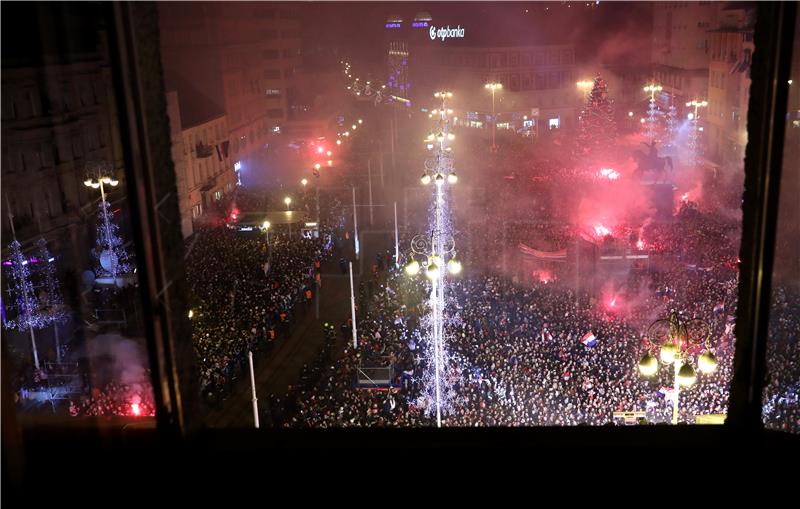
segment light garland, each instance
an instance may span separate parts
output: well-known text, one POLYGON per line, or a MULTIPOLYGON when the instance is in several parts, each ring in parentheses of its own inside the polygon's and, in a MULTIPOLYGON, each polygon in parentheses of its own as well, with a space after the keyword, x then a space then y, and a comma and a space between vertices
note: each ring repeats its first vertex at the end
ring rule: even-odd
POLYGON ((67 313, 64 305, 59 282, 57 276, 57 270, 56 261, 49 251, 46 239, 42 238, 37 242, 40 262, 44 263, 43 278, 43 286, 47 296, 47 311, 43 314, 50 323, 62 323, 66 321, 67 313))

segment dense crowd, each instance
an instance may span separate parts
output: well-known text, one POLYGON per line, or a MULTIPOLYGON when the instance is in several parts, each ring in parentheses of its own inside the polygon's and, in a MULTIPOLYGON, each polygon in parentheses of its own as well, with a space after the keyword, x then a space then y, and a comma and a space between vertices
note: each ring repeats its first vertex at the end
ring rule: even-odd
MULTIPOLYGON (((676 312, 681 319, 703 318, 711 327, 710 344, 720 366, 713 374, 698 374, 697 384, 680 392, 679 421, 692 423, 697 415, 724 414, 727 409, 733 359, 738 273, 738 223, 686 199, 672 220, 619 226, 614 233, 616 240, 634 245, 641 239, 651 257, 651 264, 638 266, 613 282, 613 291, 625 305, 609 306, 600 295, 579 291, 562 281, 515 280, 499 271, 485 251, 472 250, 473 269, 449 284, 446 337, 449 360, 443 376, 452 388, 443 422, 446 426, 601 425, 613 422, 613 411, 642 411, 650 422, 670 422, 673 370, 662 366, 651 380, 638 372, 638 361, 646 351, 658 352, 643 337, 651 322, 676 312), (580 339, 590 332, 597 338, 595 346, 586 346, 580 339)), ((347 346, 343 356, 326 366, 317 383, 294 394, 278 425, 303 427, 432 425, 435 421, 423 383, 428 359, 424 353, 424 323, 429 311, 425 283, 392 271, 377 278, 378 290, 359 313, 359 349, 347 346), (372 364, 376 358, 391 360, 395 377, 390 387, 372 387, 359 379, 359 367, 372 364)), ((771 426, 800 430, 796 384, 800 377, 797 337, 800 298, 790 298, 783 287, 777 292, 770 347, 770 379, 765 395, 765 421, 771 426)), ((540 196, 540 205, 530 211, 537 220, 488 229, 506 246, 538 238, 548 250, 569 247, 581 230, 553 219, 550 202, 540 196)), ((588 180, 587 174, 566 168, 545 179, 588 180)), ((536 168, 563 167, 548 160, 531 169, 538 176, 536 168)), ((504 214, 500 203, 489 223, 504 214)), ((693 351, 695 368, 702 346, 693 351)), ((506 199, 502 192, 496 193, 499 202, 506 199)), ((596 238, 598 245, 613 239, 596 238)))
MULTIPOLYGON (((267 244, 266 235, 259 232, 249 234, 218 226, 201 229, 195 235, 199 238, 187 257, 187 278, 191 289, 190 304, 194 343, 199 367, 201 387, 205 396, 215 399, 224 394, 243 366, 248 350, 269 351, 275 342, 290 332, 297 304, 308 299, 308 294, 316 292, 316 280, 322 260, 330 254, 334 222, 325 219, 318 238, 302 238, 297 228, 290 239, 288 226, 282 225, 272 226, 267 244)), ((239 194, 234 206, 242 210, 269 210, 269 197, 239 194)), ((335 202, 326 203, 325 210, 333 213, 339 209, 335 202)))
POLYGON ((144 381, 140 384, 124 384, 111 381, 102 388, 94 388, 89 396, 82 397, 76 401, 72 399, 69 403, 69 412, 71 416, 88 416, 105 417, 116 416, 149 417, 155 416, 155 404, 152 390, 148 381, 144 381))

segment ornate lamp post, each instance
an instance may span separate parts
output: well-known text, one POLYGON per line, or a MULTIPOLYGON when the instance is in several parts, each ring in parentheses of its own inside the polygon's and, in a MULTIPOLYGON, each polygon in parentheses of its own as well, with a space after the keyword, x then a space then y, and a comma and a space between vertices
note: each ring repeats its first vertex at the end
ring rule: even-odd
POLYGON ((100 265, 111 277, 114 282, 120 270, 125 271, 129 267, 124 263, 125 254, 122 250, 122 242, 116 234, 116 225, 112 226, 111 221, 111 214, 107 200, 105 186, 115 187, 120 183, 113 175, 113 168, 107 163, 98 163, 88 169, 84 185, 91 188, 101 190, 101 201, 102 233, 98 233, 98 247, 103 244, 102 251, 99 255, 100 265))
POLYGON ((692 164, 699 165, 699 131, 702 129, 699 125, 699 109, 709 106, 707 100, 693 100, 686 103, 686 107, 693 107, 694 111, 689 113, 688 117, 692 122, 692 129, 689 142, 691 152, 693 159, 692 164))
POLYGON ((452 97, 452 92, 436 92, 435 97, 441 100, 441 107, 432 111, 432 116, 438 116, 435 130, 424 140, 429 150, 435 150, 435 156, 425 161, 425 171, 421 179, 423 186, 434 182, 434 216, 431 222, 431 234, 416 235, 412 240, 410 259, 404 269, 409 276, 416 276, 422 269, 432 285, 430 296, 431 316, 430 334, 433 369, 434 401, 436 409, 437 426, 441 428, 441 419, 442 407, 446 405, 447 395, 447 387, 442 387, 445 367, 444 328, 444 306, 445 266, 450 274, 458 274, 463 267, 456 257, 454 240, 447 230, 444 186, 457 183, 458 178, 454 170, 451 149, 447 142, 456 138, 449 130, 450 124, 448 118, 454 112, 446 106, 446 99, 452 97))
POLYGON ((639 371, 645 377, 652 377, 658 372, 659 362, 673 366, 674 376, 672 396, 673 401, 672 424, 678 424, 679 406, 679 393, 681 387, 689 388, 696 382, 697 374, 692 365, 693 360, 703 374, 712 374, 717 368, 717 361, 711 350, 710 338, 712 329, 708 323, 700 319, 682 320, 674 313, 668 318, 656 320, 648 328, 646 333, 647 351, 639 361, 639 371), (657 350, 659 359, 654 356, 657 350))

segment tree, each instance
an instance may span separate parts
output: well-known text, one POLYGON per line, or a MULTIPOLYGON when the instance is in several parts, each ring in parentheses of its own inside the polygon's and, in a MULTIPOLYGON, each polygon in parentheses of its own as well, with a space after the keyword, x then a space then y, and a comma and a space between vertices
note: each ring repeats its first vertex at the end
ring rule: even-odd
POLYGON ((577 158, 595 160, 603 153, 608 151, 616 139, 617 132, 614 117, 613 100, 609 99, 607 83, 598 73, 594 80, 593 87, 588 97, 579 119, 580 123, 580 129, 577 139, 575 154, 577 158))
POLYGON ((17 317, 7 323, 7 327, 21 331, 29 331, 31 339, 32 352, 36 371, 40 369, 37 347, 34 333, 34 329, 39 329, 47 326, 48 322, 42 315, 39 302, 36 296, 32 282, 29 267, 29 262, 22 252, 21 245, 15 238, 9 246, 11 269, 10 285, 8 291, 16 305, 17 317))
POLYGON ((98 263, 96 273, 98 277, 109 277, 115 279, 118 275, 128 273, 131 269, 128 259, 128 254, 123 245, 123 241, 119 234, 119 226, 113 222, 113 214, 110 210, 110 204, 106 201, 102 201, 98 211, 98 220, 96 240, 96 246, 93 253, 98 263))

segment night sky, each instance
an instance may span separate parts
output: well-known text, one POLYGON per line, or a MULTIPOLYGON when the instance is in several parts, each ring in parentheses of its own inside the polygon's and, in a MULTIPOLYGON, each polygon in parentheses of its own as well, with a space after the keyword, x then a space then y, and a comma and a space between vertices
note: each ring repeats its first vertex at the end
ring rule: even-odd
POLYGON ((380 63, 384 58, 382 45, 375 43, 383 40, 385 19, 395 13, 409 21, 421 10, 431 14, 434 25, 461 25, 468 32, 463 44, 475 46, 491 46, 574 43, 580 63, 599 59, 607 63, 622 60, 629 62, 634 53, 649 57, 643 47, 651 36, 652 4, 641 2, 604 2, 591 6, 584 2, 410 2, 406 3, 394 2, 328 2, 306 4, 305 26, 312 40, 325 47, 335 47, 358 63, 373 65, 380 63))

